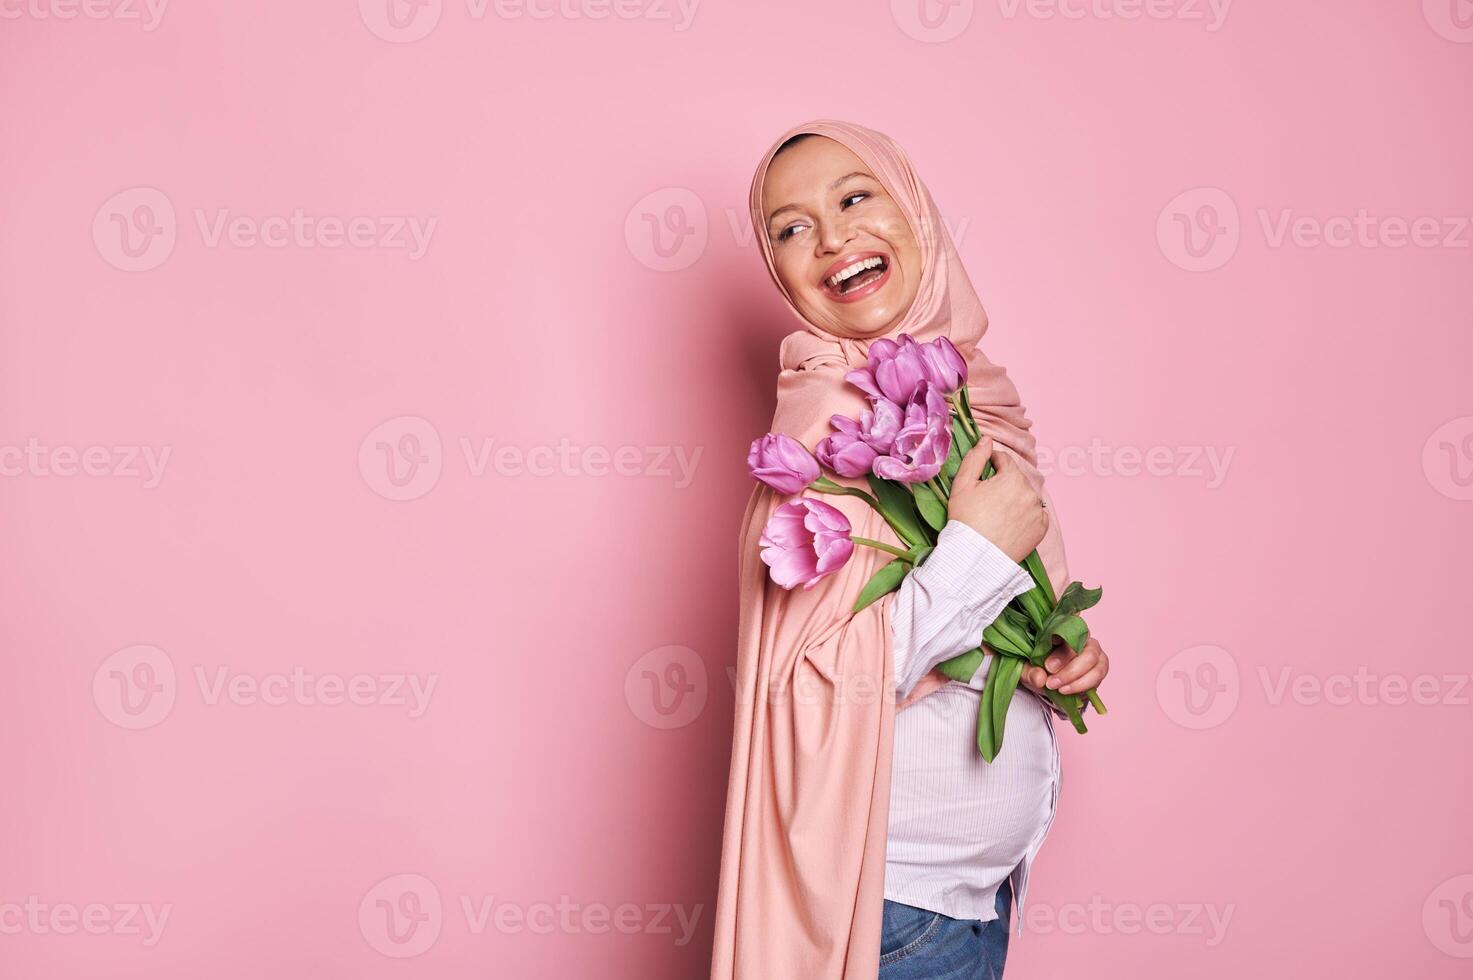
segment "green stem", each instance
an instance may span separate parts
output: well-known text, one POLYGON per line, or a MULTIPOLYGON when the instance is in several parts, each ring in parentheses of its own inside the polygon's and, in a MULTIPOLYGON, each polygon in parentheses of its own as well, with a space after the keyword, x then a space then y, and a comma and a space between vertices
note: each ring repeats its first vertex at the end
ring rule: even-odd
POLYGON ((980 440, 980 430, 972 413, 967 385, 963 384, 957 391, 963 423, 967 428, 974 445, 980 440))
POLYGON ((863 499, 878 511, 880 507, 878 500, 872 495, 860 489, 838 484, 821 477, 810 486, 811 489, 822 493, 852 495, 863 499))
POLYGON ((1090 689, 1089 691, 1085 692, 1085 696, 1091 705, 1097 713, 1102 715, 1107 714, 1107 710, 1098 695, 1094 689, 1090 689))
POLYGON ((938 478, 934 477, 929 480, 925 484, 935 493, 943 505, 949 505, 949 496, 941 486, 938 478))
POLYGON ((902 558, 909 560, 913 554, 910 551, 902 550, 893 546, 874 540, 855 535, 851 535, 851 540, 855 543, 871 547, 888 552, 902 558))
POLYGON ((1087 729, 1078 706, 1077 696, 1071 695, 1062 695, 1056 690, 1044 688, 1045 697, 1065 712, 1076 731, 1082 734, 1087 733, 1087 729))

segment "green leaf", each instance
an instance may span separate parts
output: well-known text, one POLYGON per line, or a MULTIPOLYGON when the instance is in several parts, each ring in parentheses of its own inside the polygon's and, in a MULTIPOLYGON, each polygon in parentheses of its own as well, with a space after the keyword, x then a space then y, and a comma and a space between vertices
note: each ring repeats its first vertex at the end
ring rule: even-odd
MULTIPOLYGON (((992 709, 998 684, 999 672, 990 668, 979 703, 977 734, 977 743, 979 751, 986 761, 991 762, 996 756, 999 746, 993 726, 993 713, 992 709)), ((1000 658, 994 658, 996 664, 1000 658)))
POLYGON ((1059 598, 1054 611, 1069 614, 1077 614, 1092 607, 1098 603, 1102 596, 1102 588, 1090 589, 1085 589, 1080 581, 1074 581, 1069 584, 1059 598))
MULTIPOLYGON (((962 463, 962 457, 972 451, 972 447, 976 445, 966 431, 959 416, 952 415, 952 448, 956 448, 956 463, 958 467, 962 463)), ((951 470, 955 476, 956 470, 951 470)))
POLYGON ((1008 624, 1029 638, 1029 644, 1031 647, 1031 633, 1033 626, 1029 618, 1016 604, 1016 600, 1005 608, 1001 618, 1005 619, 1008 624))
POLYGON ((1000 618, 983 630, 983 641, 997 651, 1018 656, 1029 656, 1032 648, 1032 641, 1027 634, 1020 634, 1000 618))
POLYGON ((1046 657, 1053 646, 1053 639, 1056 635, 1065 642, 1071 650, 1078 652, 1089 639, 1089 627, 1081 617, 1066 613, 1061 615, 1057 612, 1051 616, 1034 641, 1033 654, 1035 661, 1046 657))
POLYGON ((937 665, 939 670, 951 679, 966 683, 970 681, 986 655, 980 646, 970 651, 941 662, 937 665))
POLYGON ((1041 589, 1048 601, 1051 608, 1057 602, 1052 585, 1039 553, 1035 550, 1029 554, 1022 564, 1025 569, 1029 572, 1036 586, 1041 589))
POLYGON ((881 597, 898 589, 911 566, 909 562, 900 558, 895 558, 877 570, 859 595, 853 611, 858 612, 881 597))
POLYGON ((965 436, 961 429, 960 420, 953 414, 952 419, 952 429, 953 437, 950 443, 947 459, 941 471, 944 487, 949 490, 961 463, 962 456, 968 447, 962 449, 965 436))
POLYGON ((921 514, 929 525, 938 532, 945 526, 947 519, 947 508, 937 497, 931 489, 923 484, 914 484, 913 488, 915 502, 921 514))
POLYGON ((935 543, 923 529, 916 510, 915 499, 909 491, 892 481, 882 479, 872 474, 867 474, 867 480, 880 504, 880 511, 898 535, 911 546, 920 546, 935 543))
POLYGON ((1039 588, 1035 586, 1014 600, 1031 622, 1032 629, 1041 629, 1051 613, 1053 606, 1039 588))
POLYGON ((1017 688, 1026 661, 1011 657, 996 657, 993 662, 990 670, 999 674, 998 684, 995 691, 991 707, 993 718, 992 726, 994 734, 996 751, 1000 751, 1003 742, 1006 717, 1013 695, 1017 688))
POLYGON ((1003 610, 1003 615, 998 617, 982 633, 982 641, 994 650, 998 650, 1016 657, 1033 657, 1034 626, 1020 613, 1013 613, 1012 617, 1008 617, 1008 610, 1003 610))

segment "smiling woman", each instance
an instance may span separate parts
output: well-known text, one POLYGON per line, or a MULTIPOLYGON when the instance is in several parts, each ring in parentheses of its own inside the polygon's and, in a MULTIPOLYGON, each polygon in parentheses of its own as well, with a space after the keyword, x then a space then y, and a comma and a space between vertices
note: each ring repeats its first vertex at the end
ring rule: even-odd
POLYGON ((921 259, 916 234, 901 208, 861 159, 839 141, 816 134, 800 134, 783 143, 768 168, 762 195, 774 265, 782 288, 807 321, 838 336, 874 337, 890 330, 914 301, 920 279, 921 259), (841 175, 815 184, 815 173, 841 175))
MULTIPOLYGON (((934 549, 896 591, 867 604, 855 602, 877 569, 876 549, 858 549, 842 566, 796 590, 773 584, 758 553, 765 527, 792 492, 759 484, 744 514, 735 720, 711 975, 714 980, 888 980, 1001 974, 1011 923, 1026 899, 1029 870, 1053 822, 1060 772, 1051 716, 1038 690, 1099 683, 1109 665, 1093 640, 1076 654, 1061 649, 1026 674, 1006 708, 1007 743, 990 762, 977 752, 976 721, 991 657, 965 683, 935 670, 938 664, 976 646, 981 631, 1030 581, 1017 564, 1036 547, 1056 592, 1069 580, 1060 532, 1043 488, 1028 419, 1012 381, 978 347, 988 320, 929 192, 900 147, 882 133, 847 122, 816 119, 781 136, 756 170, 748 202, 770 277, 803 327, 782 340, 772 432, 811 447, 829 434, 832 418, 868 418, 864 434, 890 452, 906 441, 911 397, 897 394, 900 346, 945 344, 963 360, 966 394, 983 437, 951 489, 947 524, 934 549), (868 371, 883 383, 866 399, 854 377, 868 371), (989 452, 1001 479, 977 480, 989 452)), ((895 546, 900 540, 874 509, 841 492, 828 498, 859 540, 895 546)), ((825 491, 800 484, 799 497, 825 491)))

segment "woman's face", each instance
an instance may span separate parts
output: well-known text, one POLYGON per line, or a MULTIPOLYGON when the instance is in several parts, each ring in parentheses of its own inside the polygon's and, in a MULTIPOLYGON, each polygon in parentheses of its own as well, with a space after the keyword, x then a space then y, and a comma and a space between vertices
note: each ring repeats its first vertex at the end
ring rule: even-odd
POLYGON ((821 329, 843 336, 864 337, 883 334, 899 322, 915 298, 920 279, 921 255, 915 236, 899 206, 859 158, 836 140, 813 135, 785 149, 769 165, 764 182, 762 206, 777 275, 803 317, 821 329))

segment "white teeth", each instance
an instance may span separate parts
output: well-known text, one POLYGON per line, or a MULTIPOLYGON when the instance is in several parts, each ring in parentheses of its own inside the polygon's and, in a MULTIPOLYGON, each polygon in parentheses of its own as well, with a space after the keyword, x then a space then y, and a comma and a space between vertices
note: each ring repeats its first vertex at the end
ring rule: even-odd
POLYGON ((867 269, 874 268, 882 265, 884 260, 877 255, 854 263, 846 267, 825 281, 832 287, 836 287, 849 278, 867 269))

